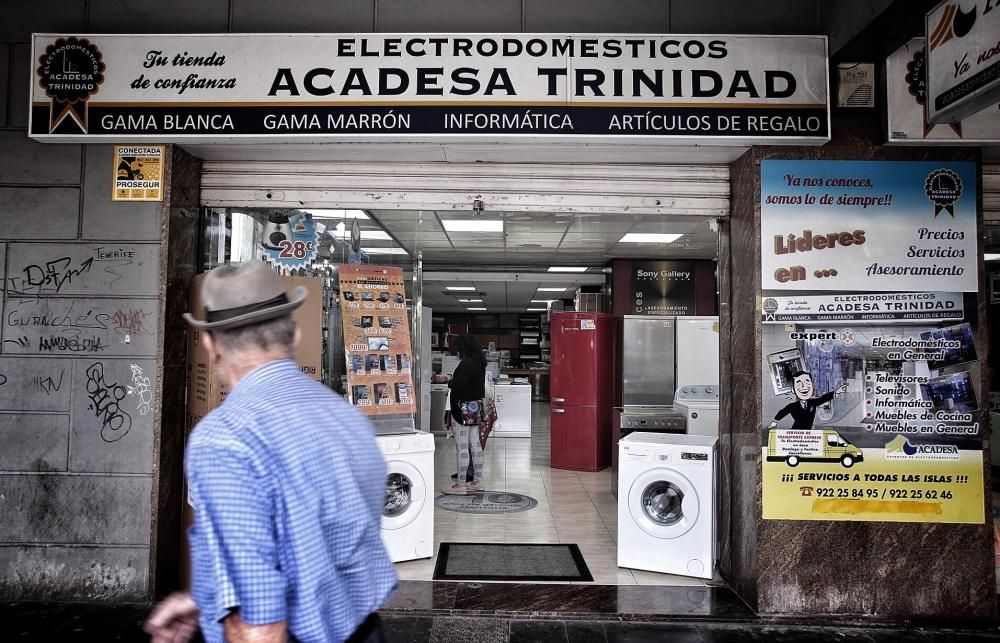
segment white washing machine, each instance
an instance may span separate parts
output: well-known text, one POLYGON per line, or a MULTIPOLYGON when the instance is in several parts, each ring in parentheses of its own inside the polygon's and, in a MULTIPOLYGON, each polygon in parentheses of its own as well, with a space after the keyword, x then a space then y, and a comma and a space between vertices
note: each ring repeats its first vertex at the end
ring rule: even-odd
POLYGON ((433 532, 434 436, 424 431, 405 434, 376 436, 376 440, 388 467, 383 510, 381 535, 385 546, 393 562, 397 562, 432 557, 434 545, 433 532))
POLYGON ((713 383, 709 385, 688 385, 678 388, 675 393, 673 407, 686 416, 686 430, 688 434, 718 437, 719 433, 719 387, 713 383))
POLYGON ((618 541, 618 566, 656 572, 705 578, 711 578, 715 567, 715 489, 716 437, 681 434, 634 432, 619 440, 618 541))

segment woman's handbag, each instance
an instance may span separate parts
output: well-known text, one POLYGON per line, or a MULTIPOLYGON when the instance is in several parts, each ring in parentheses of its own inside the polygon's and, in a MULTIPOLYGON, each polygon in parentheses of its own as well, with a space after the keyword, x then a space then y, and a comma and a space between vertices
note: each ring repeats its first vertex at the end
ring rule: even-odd
POLYGON ((493 429, 498 416, 495 403, 491 397, 487 397, 484 401, 482 419, 479 430, 479 437, 482 448, 485 448, 489 436, 493 429))
POLYGON ((459 403, 460 416, 458 419, 460 424, 464 426, 480 425, 483 418, 483 405, 481 400, 472 400, 459 403))

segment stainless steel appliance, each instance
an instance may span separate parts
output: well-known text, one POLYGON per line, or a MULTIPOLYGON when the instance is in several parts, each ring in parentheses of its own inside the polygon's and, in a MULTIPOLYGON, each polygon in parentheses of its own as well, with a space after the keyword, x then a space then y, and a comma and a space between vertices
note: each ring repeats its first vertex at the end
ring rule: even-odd
MULTIPOLYGON (((634 406, 632 407, 617 407, 613 409, 613 424, 612 429, 616 434, 616 442, 630 433, 638 431, 657 433, 686 433, 686 414, 669 407, 655 406, 634 406)), ((617 498, 619 464, 618 459, 618 448, 612 450, 612 492, 617 498)))
POLYGON ((664 316, 644 316, 631 315, 623 317, 620 343, 622 376, 621 387, 621 403, 623 407, 642 406, 670 406, 673 402, 674 391, 675 335, 675 318, 664 316))

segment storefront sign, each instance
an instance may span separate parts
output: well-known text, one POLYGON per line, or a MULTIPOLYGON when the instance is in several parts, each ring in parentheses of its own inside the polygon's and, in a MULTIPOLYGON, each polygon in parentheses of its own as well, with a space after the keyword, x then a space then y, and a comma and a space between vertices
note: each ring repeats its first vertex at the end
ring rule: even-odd
POLYGON ((695 266, 694 262, 676 261, 632 261, 631 266, 631 284, 632 294, 630 315, 695 315, 696 294, 695 279, 695 266))
POLYGON ((927 63, 924 38, 914 38, 887 58, 886 65, 888 140, 889 144, 945 144, 950 145, 961 144, 1000 145, 1000 105, 990 106, 959 121, 947 124, 936 124, 928 122, 925 109, 926 99, 926 79, 927 63))
POLYGON ((140 145, 115 145, 114 150, 114 165, 115 179, 112 197, 113 201, 162 201, 162 190, 164 146, 140 145))
POLYGON ((911 292, 907 293, 872 293, 860 294, 769 296, 762 301, 762 323, 828 323, 834 321, 851 321, 859 323, 877 323, 888 320, 931 321, 941 321, 964 318, 963 297, 960 293, 911 292))
POLYGON ((762 388, 762 502, 764 519, 981 523, 984 519, 981 412, 977 392, 978 355, 974 341, 978 312, 978 270, 976 258, 976 178, 974 164, 909 162, 802 162, 764 161, 761 166, 763 370, 770 383, 762 388))
POLYGON ((926 15, 926 31, 928 42, 928 67, 927 84, 929 98, 927 104, 928 120, 933 123, 955 122, 1000 102, 1000 4, 995 0, 949 0, 940 4, 926 15))
POLYGON ((30 135, 38 140, 76 142, 108 139, 167 142, 304 142, 377 136, 380 140, 470 136, 477 140, 508 135, 613 138, 638 136, 683 144, 820 144, 830 140, 826 40, 823 36, 556 35, 552 34, 482 35, 347 34, 341 35, 220 34, 216 35, 34 35, 33 58, 37 63, 33 84, 30 135))
POLYGON ((339 277, 349 400, 366 415, 414 413, 415 405, 411 368, 412 352, 402 270, 398 268, 370 266, 340 265, 339 277))

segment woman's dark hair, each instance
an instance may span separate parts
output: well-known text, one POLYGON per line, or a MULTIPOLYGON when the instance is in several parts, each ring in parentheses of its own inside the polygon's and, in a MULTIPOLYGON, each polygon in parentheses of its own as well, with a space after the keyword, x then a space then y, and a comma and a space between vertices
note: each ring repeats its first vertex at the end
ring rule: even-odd
POLYGON ((458 336, 456 343, 460 358, 472 358, 477 359, 484 368, 486 364, 486 360, 481 348, 474 336, 470 334, 466 333, 458 336))

